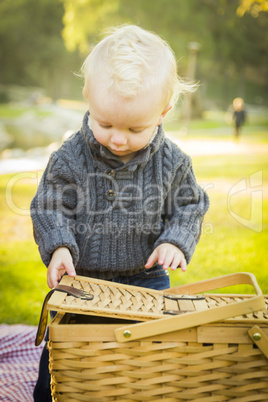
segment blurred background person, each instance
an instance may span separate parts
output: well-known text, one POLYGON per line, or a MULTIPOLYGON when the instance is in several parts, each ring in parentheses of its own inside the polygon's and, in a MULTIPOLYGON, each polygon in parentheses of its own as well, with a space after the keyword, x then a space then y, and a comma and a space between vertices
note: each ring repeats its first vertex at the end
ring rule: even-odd
POLYGON ((244 102, 242 98, 235 98, 233 101, 233 119, 235 127, 234 135, 236 140, 238 140, 240 136, 241 132, 241 128, 244 123, 245 123, 246 117, 246 113, 244 109, 244 102))

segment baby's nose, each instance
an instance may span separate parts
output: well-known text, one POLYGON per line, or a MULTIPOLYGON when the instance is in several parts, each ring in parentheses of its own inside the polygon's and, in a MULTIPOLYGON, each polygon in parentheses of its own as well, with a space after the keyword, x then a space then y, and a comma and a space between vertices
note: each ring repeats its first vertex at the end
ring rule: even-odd
POLYGON ((111 138, 111 142, 116 145, 125 145, 127 143, 127 139, 125 135, 123 134, 125 133, 118 132, 114 132, 111 138))

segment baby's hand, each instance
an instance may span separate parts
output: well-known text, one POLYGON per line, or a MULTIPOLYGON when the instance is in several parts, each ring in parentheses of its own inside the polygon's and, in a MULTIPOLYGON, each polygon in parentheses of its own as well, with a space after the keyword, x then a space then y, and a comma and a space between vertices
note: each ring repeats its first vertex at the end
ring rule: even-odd
POLYGON ((70 276, 75 278, 76 274, 71 254, 68 248, 64 247, 59 247, 61 248, 56 249, 53 254, 47 271, 47 283, 50 289, 51 288, 55 287, 59 282, 63 274, 66 272, 70 276))
POLYGON ((179 265, 181 267, 182 271, 186 271, 187 267, 186 261, 184 255, 180 249, 172 244, 168 243, 163 243, 156 248, 150 256, 145 266, 147 269, 152 267, 155 262, 158 262, 159 265, 163 265, 163 270, 167 270, 170 266, 171 270, 176 270, 179 265))

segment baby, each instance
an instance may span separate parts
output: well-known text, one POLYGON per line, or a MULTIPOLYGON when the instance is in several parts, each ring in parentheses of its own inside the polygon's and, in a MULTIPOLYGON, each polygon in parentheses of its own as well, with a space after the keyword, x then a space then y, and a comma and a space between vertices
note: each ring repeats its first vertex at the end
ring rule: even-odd
POLYGON ((111 280, 138 286, 143 286, 161 289, 169 287, 168 267, 174 270, 178 267, 185 271, 199 239, 202 220, 209 204, 207 195, 197 184, 192 170, 191 161, 178 147, 165 137, 162 125, 165 116, 175 103, 178 96, 191 88, 178 77, 175 57, 168 44, 159 37, 136 26, 124 26, 115 29, 93 49, 82 66, 85 81, 83 93, 88 102, 88 111, 85 115, 81 130, 66 141, 51 157, 31 206, 34 234, 44 264, 48 266, 47 276, 48 286, 54 287, 65 272, 73 278, 76 274, 111 280))
MULTIPOLYGON (((174 270, 178 267, 185 271, 199 239, 202 221, 209 205, 207 194, 197 185, 190 160, 178 147, 165 137, 162 125, 165 116, 175 103, 179 94, 192 88, 178 78, 175 58, 169 46, 159 37, 136 26, 125 26, 115 30, 95 47, 83 64, 85 83, 83 93, 88 102, 88 111, 85 115, 81 130, 65 141, 59 150, 52 155, 31 205, 34 234, 44 264, 48 267, 47 274, 48 287, 54 288, 65 273, 73 277, 77 274, 161 290, 170 287, 168 268, 174 270)), ((45 346, 40 363, 39 378, 34 391, 34 401, 51 401, 50 378, 48 367, 48 351, 45 346)))

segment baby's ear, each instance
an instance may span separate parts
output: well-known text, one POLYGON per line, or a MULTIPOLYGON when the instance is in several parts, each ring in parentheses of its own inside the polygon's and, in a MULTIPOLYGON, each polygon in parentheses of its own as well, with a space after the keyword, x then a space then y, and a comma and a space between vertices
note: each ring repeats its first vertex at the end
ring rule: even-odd
POLYGON ((82 93, 85 99, 88 100, 89 93, 88 88, 84 87, 82 93))
POLYGON ((168 104, 165 108, 161 115, 157 124, 158 125, 162 124, 163 120, 167 113, 171 110, 172 106, 171 104, 168 104))

